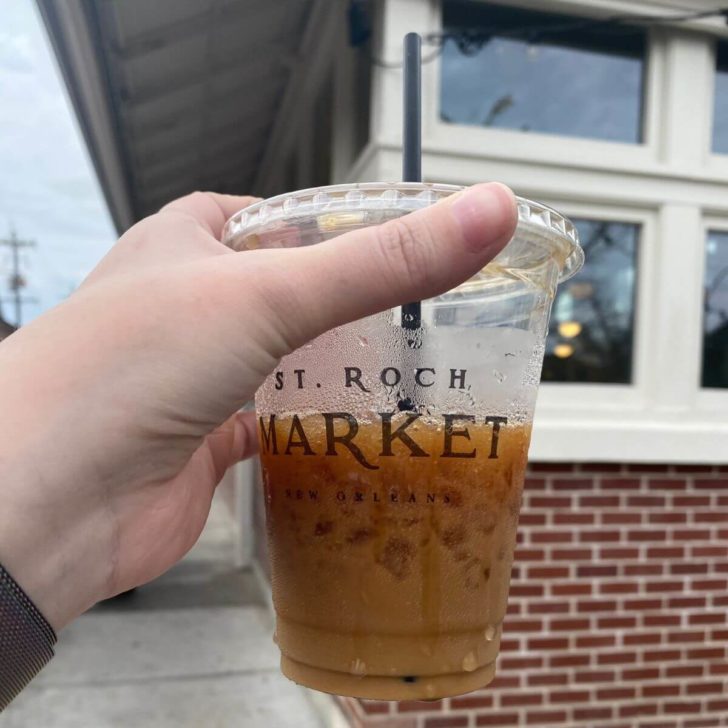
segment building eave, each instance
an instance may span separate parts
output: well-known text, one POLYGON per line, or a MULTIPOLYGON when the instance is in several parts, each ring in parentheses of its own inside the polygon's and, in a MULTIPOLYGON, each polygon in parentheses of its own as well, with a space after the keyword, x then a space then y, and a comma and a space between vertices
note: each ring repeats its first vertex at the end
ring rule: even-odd
POLYGON ((121 233, 136 221, 134 199, 127 162, 120 140, 107 77, 107 71, 103 66, 103 55, 99 51, 93 11, 83 2, 59 3, 55 0, 36 0, 52 45, 94 167, 116 229, 121 233))

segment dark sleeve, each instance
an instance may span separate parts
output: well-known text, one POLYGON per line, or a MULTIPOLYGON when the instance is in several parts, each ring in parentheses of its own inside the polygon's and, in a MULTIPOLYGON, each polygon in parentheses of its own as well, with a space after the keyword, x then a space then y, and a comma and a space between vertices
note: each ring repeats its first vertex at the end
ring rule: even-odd
POLYGON ((50 660, 54 655, 53 647, 57 640, 55 632, 44 617, 5 569, 0 564, 0 713, 4 710, 9 704, 50 660))

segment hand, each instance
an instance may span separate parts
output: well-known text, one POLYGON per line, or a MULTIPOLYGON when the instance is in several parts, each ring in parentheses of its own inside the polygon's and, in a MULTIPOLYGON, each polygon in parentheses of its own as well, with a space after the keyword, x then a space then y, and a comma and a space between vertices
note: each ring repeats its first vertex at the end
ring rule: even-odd
POLYGON ((197 540, 207 517, 214 489, 229 465, 257 450, 253 416, 236 414, 283 355, 328 329, 402 303, 432 297, 460 283, 487 263, 509 241, 517 221, 513 196, 506 187, 482 184, 428 208, 384 225, 350 233, 310 248, 232 252, 218 241, 225 219, 254 200, 199 192, 176 201, 127 231, 74 295, 0 344, 0 560, 57 630, 96 602, 155 578, 182 557, 197 540))

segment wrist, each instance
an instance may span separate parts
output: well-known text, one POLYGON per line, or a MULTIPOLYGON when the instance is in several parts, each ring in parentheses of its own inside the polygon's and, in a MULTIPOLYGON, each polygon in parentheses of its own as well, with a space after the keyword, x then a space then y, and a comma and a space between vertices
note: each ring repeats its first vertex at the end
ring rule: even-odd
POLYGON ((51 380, 37 368, 49 353, 39 348, 31 335, 28 342, 25 329, 4 343, 0 352, 0 371, 7 376, 0 393, 0 412, 4 413, 0 425, 0 561, 56 631, 107 595, 113 571, 109 507, 101 500, 100 489, 92 487, 99 478, 93 467, 83 467, 77 455, 81 443, 90 441, 87 433, 77 427, 87 421, 78 405, 79 398, 67 381, 69 376, 59 364, 51 380))
POLYGON ((108 540, 107 520, 95 510, 66 496, 61 503, 53 494, 69 493, 57 483, 50 483, 26 469, 21 474, 18 468, 2 467, 0 471, 0 495, 4 501, 0 513, 0 562, 32 601, 54 630, 58 631, 109 593, 109 585, 114 572, 108 540))

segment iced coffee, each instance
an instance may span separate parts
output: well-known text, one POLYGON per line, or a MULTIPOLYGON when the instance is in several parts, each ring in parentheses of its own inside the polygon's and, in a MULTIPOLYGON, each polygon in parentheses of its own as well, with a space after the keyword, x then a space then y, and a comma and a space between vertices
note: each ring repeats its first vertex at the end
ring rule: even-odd
POLYGON ((325 413, 302 418, 267 416, 259 420, 269 540, 274 577, 273 587, 277 613, 277 640, 283 656, 283 670, 291 679, 327 692, 384 699, 435 698, 480 688, 492 678, 505 612, 529 436, 528 426, 508 424, 504 418, 447 413, 438 418, 409 413, 385 414, 361 423, 343 413, 325 413))
MULTIPOLYGON (((417 303, 416 317, 410 317, 411 307, 390 310, 326 333, 287 356, 255 395, 271 559, 273 599, 277 615, 276 635, 284 674, 303 685, 331 693, 377 699, 436 699, 484 687, 493 677, 505 612, 523 480, 550 309, 557 283, 577 271, 583 258, 573 224, 549 208, 519 198, 519 223, 515 236, 493 262, 468 281, 437 298, 417 303)), ((258 203, 229 220, 224 239, 235 250, 311 245, 351 230, 391 220, 459 190, 454 186, 413 183, 389 185, 371 183, 303 191, 258 203)))

